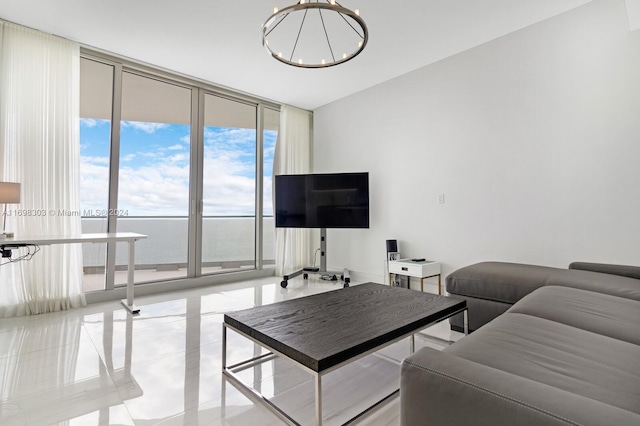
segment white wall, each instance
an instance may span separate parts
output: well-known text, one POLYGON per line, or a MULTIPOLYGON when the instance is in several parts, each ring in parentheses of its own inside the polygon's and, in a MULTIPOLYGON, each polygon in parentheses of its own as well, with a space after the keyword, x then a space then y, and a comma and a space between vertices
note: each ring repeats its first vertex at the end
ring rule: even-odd
POLYGON ((440 260, 446 273, 481 260, 500 260, 564 267, 574 260, 640 265, 640 31, 629 32, 624 0, 597 0, 579 8, 325 106, 314 111, 314 172, 370 171, 371 228, 367 230, 328 230, 328 266, 351 268, 353 278, 384 282, 385 239, 398 239, 402 255, 440 260), (438 194, 445 194, 445 204, 438 204, 438 194))

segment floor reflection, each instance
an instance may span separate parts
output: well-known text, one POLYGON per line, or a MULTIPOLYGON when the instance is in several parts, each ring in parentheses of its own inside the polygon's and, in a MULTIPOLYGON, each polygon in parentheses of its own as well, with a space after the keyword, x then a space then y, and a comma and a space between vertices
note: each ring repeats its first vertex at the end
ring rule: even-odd
MULTIPOLYGON (((0 370, 2 374, 0 393, 0 424, 7 425, 70 424, 71 420, 89 421, 93 424, 111 424, 112 417, 124 421, 120 424, 133 424, 123 405, 123 399, 139 397, 142 393, 139 387, 136 392, 123 396, 118 390, 106 366, 93 345, 79 317, 62 317, 51 314, 53 321, 46 321, 50 314, 44 314, 36 320, 29 320, 27 326, 0 329, 0 370)), ((117 375, 128 382, 132 381, 125 371, 117 375)))
MULTIPOLYGON (((342 288, 339 284, 310 280, 292 280, 287 289, 281 289, 278 278, 269 278, 182 292, 136 298, 136 304, 142 308, 139 316, 131 316, 116 302, 91 305, 86 308, 27 317, 3 319, 0 324, 0 425, 282 425, 281 421, 264 407, 253 403, 221 374, 223 313, 342 288)), ((362 389, 380 387, 380 383, 390 377, 392 386, 397 386, 397 366, 387 360, 399 360, 408 353, 408 344, 400 342, 377 355, 363 359, 350 370, 338 371, 327 380, 326 406, 330 425, 341 420, 346 409, 367 403, 367 397, 359 396, 362 389)), ((313 418, 313 383, 310 375, 284 360, 277 359, 243 371, 243 379, 299 418, 313 418)), ((264 350, 234 332, 228 335, 228 356, 231 362, 257 356, 264 350)), ((363 420, 361 424, 399 424, 397 401, 363 420)), ((442 327, 440 332, 449 338, 448 328, 442 327)))

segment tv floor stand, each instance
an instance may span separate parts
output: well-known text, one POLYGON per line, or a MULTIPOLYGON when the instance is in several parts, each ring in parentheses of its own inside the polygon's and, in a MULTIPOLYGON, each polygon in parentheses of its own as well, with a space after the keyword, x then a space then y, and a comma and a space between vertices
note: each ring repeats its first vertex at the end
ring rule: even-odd
POLYGON ((307 280, 310 274, 317 275, 327 275, 331 276, 330 281, 337 281, 338 279, 344 282, 343 287, 349 287, 350 280, 349 271, 346 267, 342 272, 328 271, 326 267, 326 254, 327 250, 326 243, 326 228, 321 228, 321 245, 320 249, 321 255, 320 267, 306 267, 289 274, 283 276, 283 279, 280 284, 282 288, 286 288, 288 285, 288 280, 303 274, 303 279, 307 280))

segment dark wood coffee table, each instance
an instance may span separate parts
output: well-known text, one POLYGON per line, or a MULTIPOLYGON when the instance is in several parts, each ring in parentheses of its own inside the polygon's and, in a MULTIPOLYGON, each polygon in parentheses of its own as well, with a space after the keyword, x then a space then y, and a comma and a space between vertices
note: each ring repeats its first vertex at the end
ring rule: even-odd
MULTIPOLYGON (((315 377, 316 425, 322 425, 322 376, 347 364, 379 350, 404 338, 410 337, 410 351, 414 352, 414 333, 459 313, 464 312, 465 335, 467 320, 467 306, 465 300, 372 283, 367 283, 342 289, 224 314, 222 367, 224 373, 241 389, 247 390, 287 423, 295 425, 300 424, 254 389, 242 382, 236 373, 242 370, 267 361, 278 355, 292 361, 315 377), (227 367, 227 328, 233 330, 269 350, 270 352, 227 367)), ((367 411, 397 393, 397 390, 370 407, 367 411)))

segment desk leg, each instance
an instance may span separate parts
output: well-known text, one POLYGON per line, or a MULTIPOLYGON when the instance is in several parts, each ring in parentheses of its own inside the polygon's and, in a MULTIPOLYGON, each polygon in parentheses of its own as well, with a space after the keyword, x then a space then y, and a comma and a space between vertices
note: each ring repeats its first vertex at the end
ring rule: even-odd
POLYGON ((134 290, 134 278, 135 240, 131 240, 129 243, 129 253, 128 272, 127 287, 126 291, 127 297, 126 301, 122 299, 121 303, 133 314, 139 314, 139 309, 133 304, 134 290))
POLYGON ((441 274, 438 274, 438 294, 440 295, 442 294, 441 289, 441 274))
POLYGON ((420 291, 423 292, 424 292, 423 286, 424 278, 421 277, 420 280, 420 291))

